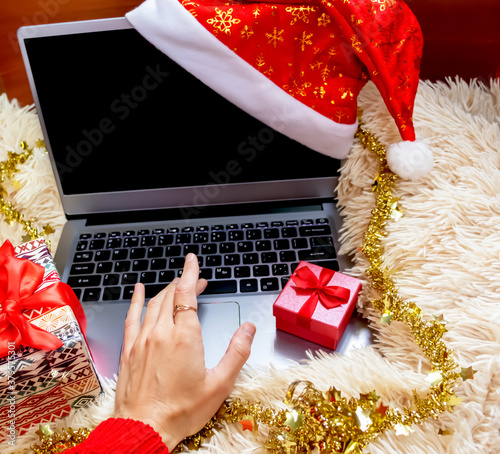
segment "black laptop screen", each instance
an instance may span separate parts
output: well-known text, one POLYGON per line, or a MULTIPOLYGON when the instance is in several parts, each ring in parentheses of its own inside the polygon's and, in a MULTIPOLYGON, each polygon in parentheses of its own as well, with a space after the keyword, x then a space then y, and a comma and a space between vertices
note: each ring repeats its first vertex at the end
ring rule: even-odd
POLYGON ((58 170, 64 194, 69 195, 216 184, 328 177, 336 175, 339 162, 309 149, 273 130, 244 112, 210 89, 151 45, 133 29, 26 39, 25 43, 48 136, 58 170))

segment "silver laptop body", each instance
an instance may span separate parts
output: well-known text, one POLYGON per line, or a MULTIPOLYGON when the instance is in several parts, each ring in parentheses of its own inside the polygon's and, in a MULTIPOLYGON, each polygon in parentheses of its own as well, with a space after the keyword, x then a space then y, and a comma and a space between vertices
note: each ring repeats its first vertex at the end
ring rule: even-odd
MULTIPOLYGON (((271 306, 300 258, 343 271, 349 265, 345 257, 338 256, 338 233, 341 223, 333 198, 339 162, 310 150, 280 134, 246 114, 201 83, 142 38, 125 18, 97 20, 19 28, 18 38, 64 209, 68 219, 54 257, 63 281, 70 283, 81 300, 88 319, 87 339, 100 374, 111 377, 118 369, 124 323, 134 279, 144 281, 150 296, 180 272, 181 256, 191 250, 197 253, 211 289, 199 298, 199 316, 204 337, 207 367, 217 364, 235 330, 243 321, 252 321, 258 327, 249 364, 256 366, 272 363, 281 368, 306 357, 306 350, 328 349, 276 329, 271 306), (292 253, 280 249, 282 245, 303 245, 292 253), (311 243, 315 231, 321 232, 320 238, 311 243)), ((364 321, 354 315, 336 351, 341 353, 370 344, 370 333, 364 321)))

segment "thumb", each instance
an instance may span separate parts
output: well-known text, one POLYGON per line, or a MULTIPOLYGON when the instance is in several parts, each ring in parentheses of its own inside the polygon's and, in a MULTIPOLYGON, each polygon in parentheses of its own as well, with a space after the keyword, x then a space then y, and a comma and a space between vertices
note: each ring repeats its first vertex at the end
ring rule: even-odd
POLYGON ((225 380, 231 389, 239 373, 251 354, 251 347, 256 330, 255 325, 249 322, 242 325, 237 329, 232 338, 225 354, 213 370, 213 372, 217 374, 221 380, 225 380))

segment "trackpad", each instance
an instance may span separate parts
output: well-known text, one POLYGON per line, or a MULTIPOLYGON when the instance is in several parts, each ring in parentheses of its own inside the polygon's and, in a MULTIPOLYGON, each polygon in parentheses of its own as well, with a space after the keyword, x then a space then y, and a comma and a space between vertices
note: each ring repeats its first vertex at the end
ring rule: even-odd
POLYGON ((238 302, 234 301, 230 302, 198 303, 198 314, 202 330, 202 334, 204 345, 206 367, 211 368, 218 364, 219 361, 226 351, 233 334, 240 325, 240 311, 238 302))

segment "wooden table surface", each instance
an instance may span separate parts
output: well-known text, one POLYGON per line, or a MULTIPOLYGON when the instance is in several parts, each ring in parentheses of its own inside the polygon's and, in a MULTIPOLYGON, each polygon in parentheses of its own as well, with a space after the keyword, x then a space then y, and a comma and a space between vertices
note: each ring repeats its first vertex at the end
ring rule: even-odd
MULTIPOLYGON (((421 78, 435 81, 459 75, 467 80, 477 78, 487 81, 491 77, 500 77, 500 33, 497 28, 500 21, 500 0, 406 0, 419 20, 424 34, 425 43, 421 74, 421 78)), ((5 91, 10 99, 17 98, 22 105, 32 104, 33 100, 16 37, 16 31, 20 26, 121 16, 140 4, 143 0, 2 0, 0 12, 0 93, 5 91)))

